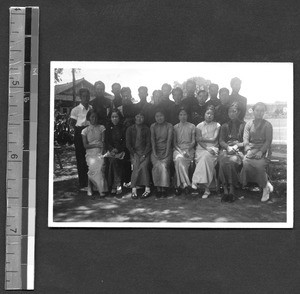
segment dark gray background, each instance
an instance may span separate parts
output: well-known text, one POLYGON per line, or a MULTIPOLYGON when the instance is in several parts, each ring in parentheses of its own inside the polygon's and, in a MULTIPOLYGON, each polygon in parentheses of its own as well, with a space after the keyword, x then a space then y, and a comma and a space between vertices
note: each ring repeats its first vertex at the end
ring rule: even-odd
MULTIPOLYGON (((38 152, 37 181, 36 279, 35 284, 35 293, 299 293, 300 286, 299 255, 299 201, 297 197, 299 182, 295 181, 295 230, 269 230, 155 229, 49 229, 47 225, 48 179, 49 68, 51 60, 72 61, 115 61, 119 60, 139 61, 294 61, 295 79, 295 97, 299 97, 300 21, 300 8, 296 1, 173 1, 120 0, 114 1, 85 0, 67 1, 2 1, 0 15, 1 48, 0 52, 1 72, 0 78, 1 92, 0 123, 1 140, 0 175, 0 223, 5 224, 5 186, 8 58, 8 40, 9 6, 26 5, 40 5, 40 52, 38 152)), ((0 293, 4 288, 5 230, 3 225, 0 232, 0 293)), ((298 133, 299 117, 297 113, 299 101, 295 98, 295 132, 298 133)), ((295 175, 299 170, 299 160, 295 136, 295 175)))

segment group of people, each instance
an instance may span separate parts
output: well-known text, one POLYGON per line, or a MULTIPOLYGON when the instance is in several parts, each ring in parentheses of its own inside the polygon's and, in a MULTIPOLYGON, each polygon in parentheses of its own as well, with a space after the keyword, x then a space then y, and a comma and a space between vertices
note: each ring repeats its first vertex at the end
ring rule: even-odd
POLYGON ((263 190, 261 201, 267 201, 273 189, 266 172, 267 161, 266 157, 272 142, 272 125, 263 118, 267 107, 260 101, 253 106, 254 119, 246 123, 244 119, 247 107, 247 99, 239 94, 241 83, 240 78, 232 78, 231 83, 232 93, 226 88, 219 89, 217 84, 210 84, 207 91, 203 89, 197 92, 194 80, 186 81, 186 97, 180 87, 173 88, 168 84, 163 84, 160 90, 155 90, 151 98, 151 103, 147 102, 148 88, 142 85, 138 90, 140 100, 137 104, 132 103, 131 89, 114 82, 112 86, 113 100, 105 97, 105 85, 100 80, 94 84, 96 96, 90 103, 90 93, 88 89, 79 89, 81 103, 70 111, 71 124, 75 129, 74 140, 80 188, 87 191, 87 195, 91 196, 96 189, 102 197, 109 193, 121 198, 123 183, 130 183, 132 199, 149 197, 154 189, 157 197, 166 197, 169 189, 174 187, 176 195, 196 193, 204 187, 202 198, 208 198, 212 189, 223 189, 222 201, 233 202, 236 198, 236 189, 255 183, 263 190), (138 187, 145 187, 140 196, 137 191, 138 187), (173 101, 169 98, 172 93, 173 101))

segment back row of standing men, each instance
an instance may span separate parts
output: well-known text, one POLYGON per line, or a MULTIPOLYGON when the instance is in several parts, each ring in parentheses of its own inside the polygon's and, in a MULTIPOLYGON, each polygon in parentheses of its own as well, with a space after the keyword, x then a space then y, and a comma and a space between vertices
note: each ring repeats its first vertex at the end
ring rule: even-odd
POLYGON ((241 80, 238 78, 233 78, 230 83, 232 91, 230 96, 229 89, 225 88, 219 89, 218 85, 213 83, 209 85, 208 92, 202 89, 196 93, 196 83, 192 80, 188 80, 186 84, 186 97, 184 98, 182 89, 178 87, 172 89, 171 85, 167 84, 163 84, 160 90, 155 90, 152 96, 151 103, 147 102, 148 90, 146 86, 141 86, 138 90, 140 101, 135 104, 132 101, 131 89, 128 87, 121 88, 121 84, 115 83, 112 86, 112 92, 115 94, 112 100, 105 96, 105 84, 100 81, 95 83, 96 98, 90 102, 93 108, 103 120, 104 126, 107 120, 107 116, 111 109, 118 108, 126 119, 126 123, 130 125, 136 113, 143 112, 145 116, 145 124, 149 126, 155 122, 154 115, 155 111, 158 107, 166 112, 166 120, 174 125, 178 123, 178 113, 180 108, 183 107, 188 111, 188 121, 196 125, 204 120, 204 113, 208 106, 213 105, 216 111, 215 120, 221 124, 225 123, 228 119, 228 108, 234 102, 238 102, 241 110, 239 119, 244 121, 247 105, 247 99, 239 94, 241 86, 241 80), (170 100, 171 93, 174 101, 170 100))

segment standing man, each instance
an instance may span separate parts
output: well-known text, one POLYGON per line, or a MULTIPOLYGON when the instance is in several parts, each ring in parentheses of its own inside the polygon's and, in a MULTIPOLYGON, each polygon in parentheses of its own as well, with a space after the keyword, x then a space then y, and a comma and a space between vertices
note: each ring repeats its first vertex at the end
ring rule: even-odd
POLYGON ((163 84, 161 88, 162 94, 162 100, 159 105, 165 112, 166 115, 165 120, 168 122, 170 122, 171 118, 171 115, 169 111, 172 107, 173 109, 174 102, 170 100, 169 96, 170 96, 172 89, 171 85, 166 83, 164 84, 163 84))
POLYGON ((183 90, 179 87, 177 87, 172 90, 172 95, 174 102, 173 107, 167 110, 171 115, 171 120, 169 121, 173 126, 179 123, 179 112, 182 106, 183 92, 183 90))
POLYGON ((93 107, 89 103, 90 97, 90 93, 88 89, 83 88, 79 90, 79 94, 81 101, 79 105, 75 107, 71 110, 70 119, 70 123, 72 127, 73 127, 75 131, 74 138, 75 151, 77 164, 79 184, 80 188, 80 191, 87 191, 88 181, 88 175, 87 177, 88 168, 85 156, 86 152, 83 143, 82 139, 81 132, 89 123, 86 119, 87 112, 93 107))
POLYGON ((144 115, 144 122, 149 128, 151 124, 151 109, 150 111, 151 105, 147 101, 148 92, 148 88, 144 86, 140 86, 138 89, 138 93, 140 100, 137 104, 135 104, 136 113, 141 113, 141 111, 144 115))
POLYGON ((186 109, 188 116, 188 121, 191 122, 192 110, 194 107, 194 106, 198 104, 195 96, 196 90, 196 83, 194 80, 190 79, 191 80, 187 80, 186 85, 186 97, 182 102, 182 106, 186 109))
POLYGON ((220 106, 221 102, 219 98, 218 99, 218 94, 219 88, 218 84, 215 84, 213 83, 209 85, 209 87, 210 101, 209 99, 206 103, 206 108, 211 105, 215 107, 215 111, 218 111, 218 107, 220 106))
POLYGON ((109 110, 111 104, 111 100, 107 98, 104 96, 105 92, 105 85, 102 81, 98 81, 94 83, 96 97, 95 98, 91 103, 93 107, 93 109, 97 112, 99 119, 100 124, 105 125, 106 125, 107 119, 108 110, 109 110))
POLYGON ((242 122, 243 121, 246 114, 247 106, 247 98, 243 96, 240 95, 239 92, 241 88, 241 85, 242 81, 237 77, 235 77, 231 79, 230 85, 232 89, 232 92, 230 96, 230 104, 234 103, 232 102, 236 102, 239 104, 240 110, 239 118, 242 122))
POLYGON ((117 108, 121 106, 122 104, 121 89, 121 85, 118 83, 114 83, 113 85, 112 83, 112 88, 111 92, 114 94, 114 98, 112 102, 112 108, 117 108))
POLYGON ((200 123, 205 120, 206 104, 206 102, 208 98, 208 92, 204 90, 200 90, 197 95, 197 103, 193 108, 191 112, 191 117, 190 122, 191 122, 196 126, 200 123))
POLYGON ((226 88, 224 87, 219 90, 219 97, 221 104, 218 110, 215 114, 215 121, 217 121, 221 125, 229 121, 228 110, 232 103, 230 103, 230 99, 229 90, 226 88))

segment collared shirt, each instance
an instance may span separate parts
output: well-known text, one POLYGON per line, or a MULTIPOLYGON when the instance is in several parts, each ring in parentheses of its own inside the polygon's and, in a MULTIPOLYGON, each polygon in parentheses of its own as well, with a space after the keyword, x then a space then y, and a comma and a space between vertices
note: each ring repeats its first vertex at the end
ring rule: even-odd
POLYGON ((76 126, 85 126, 89 125, 89 123, 86 119, 87 112, 91 109, 92 109, 92 106, 90 105, 88 105, 88 109, 87 109, 80 103, 78 106, 74 107, 71 111, 70 117, 75 120, 76 120, 76 126))

